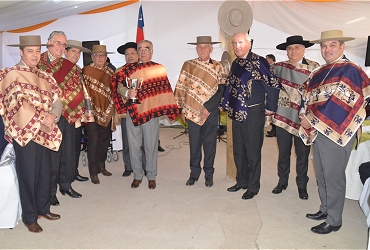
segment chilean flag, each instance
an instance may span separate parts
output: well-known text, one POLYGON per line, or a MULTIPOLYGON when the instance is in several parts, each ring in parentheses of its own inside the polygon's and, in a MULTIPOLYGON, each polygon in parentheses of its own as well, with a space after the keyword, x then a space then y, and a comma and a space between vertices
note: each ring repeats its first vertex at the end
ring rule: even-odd
POLYGON ((136 43, 137 43, 144 39, 144 23, 143 12, 141 2, 140 5, 138 16, 138 22, 136 38, 136 43))

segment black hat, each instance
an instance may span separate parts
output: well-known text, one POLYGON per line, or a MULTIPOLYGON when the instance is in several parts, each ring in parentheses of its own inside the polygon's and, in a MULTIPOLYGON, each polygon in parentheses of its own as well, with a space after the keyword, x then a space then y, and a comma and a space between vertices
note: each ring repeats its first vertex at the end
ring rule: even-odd
POLYGON ((122 45, 121 46, 117 48, 117 52, 124 55, 125 54, 125 50, 129 48, 133 48, 137 50, 137 44, 134 42, 127 42, 126 44, 122 45))
POLYGON ((310 43, 309 41, 305 40, 303 40, 303 37, 298 35, 294 35, 296 36, 291 36, 287 38, 286 37, 286 42, 278 45, 277 44, 276 49, 282 50, 286 50, 287 46, 294 44, 301 44, 305 46, 305 48, 306 48, 310 47, 314 45, 314 43, 310 43))

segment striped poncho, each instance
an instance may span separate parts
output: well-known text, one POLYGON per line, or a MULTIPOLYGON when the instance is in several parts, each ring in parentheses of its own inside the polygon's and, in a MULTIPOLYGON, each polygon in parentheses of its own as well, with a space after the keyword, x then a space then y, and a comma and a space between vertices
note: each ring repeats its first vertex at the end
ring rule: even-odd
POLYGON ((330 64, 326 64, 316 69, 305 84, 302 94, 304 102, 305 116, 313 128, 307 130, 302 127, 299 130, 299 135, 306 145, 311 145, 317 137, 317 132, 321 133, 340 146, 344 147, 354 135, 364 120, 366 114, 365 110, 366 100, 370 95, 370 80, 362 69, 357 65, 351 62, 343 56, 343 57, 330 64))
POLYGON ((147 122, 153 118, 165 115, 172 121, 180 115, 180 109, 176 103, 172 89, 167 76, 165 67, 160 64, 151 61, 144 63, 136 63, 130 64, 122 70, 116 73, 111 80, 123 84, 126 88, 126 78, 135 79, 144 79, 141 86, 138 90, 137 98, 141 104, 128 104, 126 107, 134 125, 137 126, 147 122))
POLYGON ((283 88, 280 90, 277 110, 273 118, 273 124, 284 129, 290 133, 294 135, 298 136, 298 131, 300 126, 299 113, 299 108, 300 110, 302 100, 301 95, 299 92, 299 88, 307 81, 309 75, 313 70, 319 66, 319 64, 313 61, 303 58, 302 63, 298 63, 294 65, 287 61, 283 62, 279 62, 274 65, 274 73, 277 77, 283 88))

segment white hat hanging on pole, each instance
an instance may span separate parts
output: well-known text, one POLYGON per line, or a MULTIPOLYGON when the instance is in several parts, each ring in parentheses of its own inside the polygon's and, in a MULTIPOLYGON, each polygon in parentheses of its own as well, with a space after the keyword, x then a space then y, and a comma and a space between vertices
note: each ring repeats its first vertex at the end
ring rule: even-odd
POLYGON ((248 32, 252 24, 253 20, 253 14, 252 10, 250 6, 246 1, 242 0, 226 0, 220 7, 218 14, 218 21, 221 28, 226 34, 231 36, 238 32, 248 32))

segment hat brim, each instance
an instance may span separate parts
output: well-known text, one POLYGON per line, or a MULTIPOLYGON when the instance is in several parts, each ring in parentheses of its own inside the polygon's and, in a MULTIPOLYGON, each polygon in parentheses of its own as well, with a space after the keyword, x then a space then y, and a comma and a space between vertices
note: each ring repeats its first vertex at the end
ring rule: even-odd
POLYGON ((281 50, 286 50, 286 49, 289 45, 296 44, 300 44, 305 46, 305 48, 306 48, 310 47, 314 45, 314 43, 308 41, 302 40, 304 41, 300 41, 288 43, 287 42, 280 44, 276 46, 276 49, 281 50))
POLYGON ((220 7, 218 13, 218 22, 222 30, 227 34, 231 36, 239 32, 247 32, 251 27, 253 20, 253 13, 252 9, 249 4, 245 1, 237 0, 239 1, 233 0, 235 1, 225 1, 220 7), (239 24, 236 22, 241 20, 239 19, 233 24, 230 20, 230 12, 238 13, 242 13, 242 19, 241 17, 242 22, 239 24))
POLYGON ((221 58, 221 61, 220 61, 228 71, 230 71, 231 65, 231 57, 228 51, 224 51, 221 58))
POLYGON ((197 43, 199 42, 196 42, 192 43, 186 43, 191 45, 206 44, 218 44, 222 42, 201 42, 197 43))
POLYGON ((67 44, 67 49, 68 47, 71 48, 76 48, 80 50, 82 52, 87 53, 91 53, 91 50, 84 47, 73 45, 71 45, 67 44))
POLYGON ((32 46, 53 46, 53 44, 10 44, 5 46, 14 47, 19 47, 23 46, 21 47, 32 46))
POLYGON ((337 38, 333 37, 335 38, 329 38, 314 40, 310 41, 310 43, 318 44, 325 41, 338 40, 346 42, 349 41, 356 39, 353 37, 339 37, 337 38))
POLYGON ((115 52, 109 52, 95 51, 96 52, 92 51, 89 53, 94 54, 99 54, 97 53, 107 54, 115 54, 115 52))
POLYGON ((131 48, 135 48, 133 49, 137 50, 137 45, 134 45, 137 43, 126 43, 128 44, 121 45, 121 46, 117 48, 117 52, 124 55, 126 50, 126 49, 131 48))

